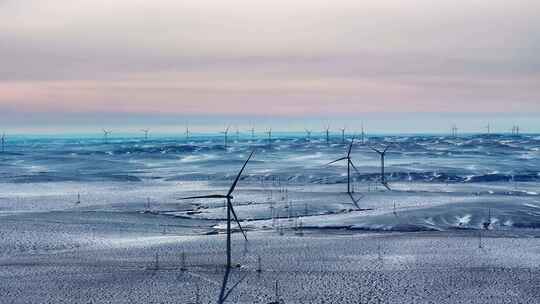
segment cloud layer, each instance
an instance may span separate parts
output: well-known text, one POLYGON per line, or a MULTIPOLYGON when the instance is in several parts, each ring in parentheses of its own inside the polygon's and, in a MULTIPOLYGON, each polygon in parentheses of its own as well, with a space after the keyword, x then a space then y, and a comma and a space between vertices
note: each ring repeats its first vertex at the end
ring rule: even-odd
POLYGON ((376 112, 540 112, 540 17, 540 2, 533 0, 404 1, 384 0, 355 1, 351 0, 256 1, 240 0, 222 1, 200 0, 171 1, 116 0, 104 3, 88 0, 16 1, 0 1, 0 108, 27 113, 81 113, 90 112, 217 115, 336 115, 376 112))

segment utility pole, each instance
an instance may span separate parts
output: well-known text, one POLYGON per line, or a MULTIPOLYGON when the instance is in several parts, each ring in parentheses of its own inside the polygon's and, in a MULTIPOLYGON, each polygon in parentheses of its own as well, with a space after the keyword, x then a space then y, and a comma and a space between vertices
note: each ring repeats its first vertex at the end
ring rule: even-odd
POLYGON ((182 271, 186 271, 187 270, 186 261, 185 251, 183 251, 181 257, 181 266, 180 270, 182 271))
POLYGON ((478 237, 479 244, 478 242, 478 248, 482 249, 483 248, 482 241, 482 232, 481 230, 477 231, 479 232, 478 235, 479 239, 478 237))
POLYGON ((257 272, 260 273, 262 272, 262 267, 261 258, 259 254, 258 259, 258 263, 257 272))

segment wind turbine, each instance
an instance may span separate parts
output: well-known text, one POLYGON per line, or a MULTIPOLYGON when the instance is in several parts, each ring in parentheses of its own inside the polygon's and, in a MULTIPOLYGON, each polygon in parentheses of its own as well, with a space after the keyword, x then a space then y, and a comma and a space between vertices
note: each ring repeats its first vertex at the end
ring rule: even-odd
POLYGON ((491 126, 489 122, 486 127, 487 133, 488 135, 491 134, 491 126))
POLYGON ((514 125, 512 128, 512 135, 515 136, 519 136, 520 129, 519 125, 514 125))
POLYGON ((5 146, 6 136, 5 131, 2 135, 1 140, 2 153, 6 152, 5 151, 5 146))
POLYGON ((253 126, 252 125, 251 129, 247 130, 251 133, 251 140, 253 141, 255 137, 255 130, 253 126))
POLYGON ((309 141, 310 143, 311 139, 312 130, 305 129, 305 130, 307 137, 307 141, 309 141))
POLYGON ((330 140, 329 137, 329 131, 330 127, 327 125, 325 129, 326 138, 326 142, 328 146, 330 140))
POLYGON ((365 142, 365 135, 364 124, 362 121, 361 126, 361 139, 363 145, 365 142))
POLYGON ((148 140, 149 131, 151 130, 148 129, 141 129, 140 131, 144 133, 144 137, 145 141, 148 140))
POLYGON ((271 146, 272 142, 272 128, 269 128, 266 132, 268 135, 268 145, 271 146))
POLYGON ((231 126, 227 126, 225 130, 225 131, 219 133, 224 134, 224 147, 227 148, 228 144, 228 135, 230 127, 231 126))
POLYGON ((233 193, 238 182, 247 164, 254 154, 253 150, 245 162, 235 179, 226 195, 210 195, 196 196, 181 198, 183 200, 189 199, 212 198, 225 198, 227 202, 227 241, 226 245, 227 257, 227 269, 230 269, 232 264, 231 261, 231 212, 237 224, 244 237, 247 243, 247 236, 242 227, 240 223, 232 205, 233 193))
POLYGON ((108 143, 108 136, 113 132, 110 130, 103 129, 104 138, 104 142, 107 143, 108 143))
POLYGON ((344 127, 340 129, 342 134, 342 143, 345 143, 345 132, 346 128, 344 127))
POLYGON ((184 132, 186 140, 187 142, 190 138, 190 136, 191 132, 189 128, 189 126, 190 125, 186 124, 185 132, 184 132))
POLYGON ((388 145, 382 151, 372 147, 370 147, 371 149, 380 155, 381 159, 381 184, 386 188, 391 191, 391 189, 388 184, 385 178, 385 157, 386 153, 390 147, 390 145, 388 145))
POLYGON ((353 163, 350 156, 352 149, 352 148, 354 141, 354 137, 353 137, 348 148, 348 152, 347 152, 346 156, 342 157, 331 162, 326 165, 328 165, 344 160, 348 161, 347 162, 347 193, 349 194, 351 193, 350 176, 351 165, 355 171, 359 174, 358 170, 353 163))
POLYGON ((458 129, 456 125, 454 124, 451 129, 452 133, 452 137, 457 137, 458 131, 458 129))

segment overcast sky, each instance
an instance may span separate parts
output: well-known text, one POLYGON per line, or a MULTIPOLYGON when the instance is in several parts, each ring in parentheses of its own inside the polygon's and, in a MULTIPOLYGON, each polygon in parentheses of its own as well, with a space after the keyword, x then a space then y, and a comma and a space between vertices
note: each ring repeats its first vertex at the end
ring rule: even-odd
MULTIPOLYGON (((0 107, 4 115, 0 123, 1 128, 72 124, 74 119, 98 126, 124 121, 134 124, 153 124, 174 119, 204 121, 204 117, 219 117, 219 124, 240 117, 245 121, 252 117, 330 120, 344 116, 370 119, 402 113, 406 116, 423 117, 432 124, 438 113, 453 113, 452 119, 471 117, 470 113, 481 113, 483 120, 508 118, 508 129, 514 121, 527 117, 530 129, 540 130, 532 121, 540 116, 540 0, 457 0, 451 1, 403 0, 277 0, 269 1, 235 0, 220 1, 210 0, 122 0, 106 1, 84 0, 0 0, 0 107)), ((428 127, 420 122, 414 122, 414 131, 428 127)), ((446 129, 450 119, 439 126, 446 129)))

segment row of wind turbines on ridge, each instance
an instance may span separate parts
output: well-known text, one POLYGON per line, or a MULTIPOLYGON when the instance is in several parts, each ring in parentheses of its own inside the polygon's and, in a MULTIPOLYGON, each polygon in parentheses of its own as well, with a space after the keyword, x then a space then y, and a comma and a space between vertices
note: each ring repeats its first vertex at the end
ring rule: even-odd
MULTIPOLYGON (((232 132, 230 124, 223 130, 218 133, 222 134, 224 139, 224 146, 227 147, 229 143, 229 139, 232 132)), ((328 125, 320 132, 323 136, 327 144, 329 144, 331 136, 330 126, 328 125)), ((271 144, 273 131, 271 127, 260 133, 266 135, 268 143, 271 144)), ((514 136, 519 136, 521 131, 519 125, 513 125, 509 133, 514 136)), ((456 124, 453 124, 450 131, 451 137, 458 137, 458 132, 459 130, 456 124)), ((304 131, 306 136, 305 137, 307 141, 311 141, 314 130, 305 128, 304 131)), ((110 135, 112 134, 112 130, 103 129, 103 140, 107 143, 110 135)), ((250 140, 255 140, 256 134, 255 128, 253 127, 245 131, 250 135, 250 140)), ((341 139, 342 143, 345 143, 346 132, 346 128, 344 127, 338 129, 341 135, 341 139)), ((142 132, 144 140, 148 140, 150 136, 150 129, 141 129, 140 132, 142 132)), ((360 141, 365 144, 366 134, 363 124, 362 125, 360 135, 360 141)), ((183 134, 186 140, 190 139, 192 132, 187 125, 183 134)), ((240 134, 246 134, 241 132, 237 127, 235 133, 236 141, 240 141, 240 134)), ((492 127, 490 123, 485 126, 486 134, 492 134, 492 127)), ((5 133, 2 137, 2 143, 5 143, 5 133)))
MULTIPOLYGON (((229 139, 231 131, 231 127, 227 126, 224 130, 219 132, 219 134, 222 134, 224 139, 224 145, 226 148, 229 144, 229 139)), ((330 128, 328 125, 321 133, 325 136, 325 140, 328 145, 330 142, 330 128)), ((272 142, 272 136, 273 132, 272 128, 268 128, 262 133, 266 135, 268 143, 271 144, 272 142)), ((104 143, 108 143, 109 137, 112 133, 112 130, 103 129, 103 139, 104 143)), ((148 140, 150 137, 150 129, 140 129, 140 133, 142 131, 144 140, 148 140)), ((312 140, 312 135, 314 131, 310 129, 305 129, 306 138, 307 142, 312 140)), ((193 132, 187 126, 184 133, 184 135, 186 140, 189 140, 193 132)), ((339 130, 341 133, 341 140, 344 144, 346 140, 346 128, 340 128, 339 130)), ((255 140, 256 135, 255 128, 251 126, 251 129, 247 130, 249 132, 251 140, 255 140)), ((362 143, 364 143, 367 135, 365 131, 363 125, 360 138, 362 143)), ((240 134, 242 134, 237 128, 235 132, 236 140, 237 142, 240 138, 240 134)))

